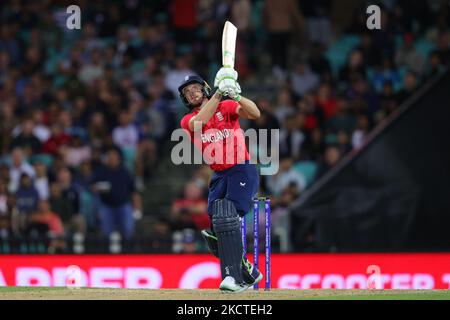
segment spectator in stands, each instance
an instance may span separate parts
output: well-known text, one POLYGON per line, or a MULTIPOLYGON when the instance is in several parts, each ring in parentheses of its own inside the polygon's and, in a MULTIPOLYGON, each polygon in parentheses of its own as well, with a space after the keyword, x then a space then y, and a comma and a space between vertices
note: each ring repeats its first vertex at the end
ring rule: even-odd
POLYGON ((134 172, 134 168, 136 153, 137 146, 139 138, 138 130, 132 121, 131 115, 129 110, 123 110, 119 115, 119 125, 113 129, 112 135, 114 144, 118 146, 121 150, 123 155, 124 155, 125 165, 130 172, 134 172))
POLYGON ((134 233, 134 224, 132 198, 135 188, 134 179, 123 165, 121 157, 118 150, 112 149, 106 152, 106 160, 104 165, 96 169, 93 174, 93 190, 98 193, 100 204, 99 210, 102 234, 108 238, 114 231, 118 231, 126 241, 132 240, 134 233))
POLYGON ((418 86, 418 80, 416 74, 412 71, 410 71, 405 74, 404 79, 403 88, 396 94, 396 98, 397 102, 400 105, 417 90, 418 86))
POLYGON ((61 125, 58 123, 52 123, 51 128, 51 136, 44 144, 42 148, 42 152, 48 154, 55 156, 59 153, 60 148, 65 145, 69 144, 71 138, 68 134, 63 131, 61 125))
POLYGON ((88 86, 93 84, 96 80, 102 77, 104 73, 104 67, 102 61, 102 53, 101 49, 95 48, 91 54, 91 60, 89 64, 86 64, 80 69, 78 77, 84 85, 88 86))
POLYGON ((209 167, 208 165, 203 165, 194 172, 192 179, 199 188, 202 188, 202 190, 206 190, 207 189, 212 177, 212 171, 209 167))
POLYGON ((55 99, 55 101, 58 107, 56 111, 53 115, 55 118, 51 120, 53 120, 58 121, 59 119, 58 118, 60 114, 60 111, 69 110, 72 108, 73 103, 74 102, 69 99, 68 91, 64 88, 62 87, 57 89, 54 95, 55 99))
POLYGON ((75 214, 73 206, 71 202, 67 197, 63 197, 61 185, 57 182, 50 183, 50 195, 48 200, 52 211, 58 213, 60 216, 63 224, 70 228, 70 220, 75 214))
POLYGON ((324 81, 326 78, 332 77, 331 72, 332 72, 330 62, 329 64, 328 58, 324 55, 324 51, 325 47, 318 42, 314 42, 311 44, 311 48, 309 56, 308 63, 312 72, 319 76, 320 80, 324 81))
POLYGON ((44 124, 44 112, 40 109, 34 109, 32 113, 32 117, 34 124, 33 132, 34 136, 36 136, 42 144, 44 143, 50 138, 51 134, 50 130, 47 125, 44 124))
POLYGON ((396 51, 395 62, 398 67, 403 67, 413 71, 418 74, 423 73, 424 64, 424 60, 423 56, 419 53, 415 47, 414 40, 414 36, 411 34, 406 34, 403 38, 404 44, 396 51))
MULTIPOLYGON (((138 49, 139 56, 145 60, 145 64, 146 68, 144 72, 147 76, 151 75, 152 71, 156 69, 156 62, 153 56, 158 53, 161 49, 162 44, 164 35, 159 34, 157 28, 154 26, 148 26, 144 31, 143 38, 143 42, 138 49)), ((133 79, 138 83, 142 82, 151 81, 151 77, 147 80, 140 74, 133 79)))
POLYGON ((48 253, 54 253, 56 252, 61 253, 64 248, 65 244, 64 237, 65 233, 63 224, 59 215, 51 210, 49 202, 46 200, 40 200, 37 207, 36 211, 30 215, 29 223, 28 227, 27 234, 31 233, 33 229, 37 229, 38 233, 44 233, 46 237, 48 237, 49 242, 48 245, 48 253))
POLYGON ((374 67, 381 64, 381 58, 382 60, 381 52, 374 46, 372 33, 369 30, 368 32, 364 32, 361 37, 361 43, 359 47, 357 49, 361 52, 362 56, 362 59, 367 67, 374 67))
POLYGON ((441 62, 438 52, 435 51, 430 54, 429 59, 429 63, 427 67, 426 73, 425 75, 427 80, 435 76, 436 75, 440 74, 443 68, 443 64, 441 62))
POLYGON ((61 190, 61 197, 65 200, 70 204, 70 210, 67 212, 59 212, 60 215, 65 225, 66 230, 69 232, 85 232, 85 222, 82 215, 80 213, 80 191, 77 185, 73 182, 72 175, 69 169, 63 167, 58 171, 57 176, 57 181, 59 186, 61 190))
POLYGON ((10 180, 9 181, 8 190, 12 193, 14 193, 18 190, 20 181, 22 174, 26 174, 32 178, 34 178, 35 174, 34 168, 24 159, 24 154, 21 148, 14 148, 12 151, 12 163, 9 169, 10 180))
POLYGON ((337 131, 342 130, 349 134, 353 131, 355 127, 356 121, 355 117, 350 107, 349 103, 346 97, 342 95, 339 95, 336 100, 336 114, 328 120, 327 124, 327 128, 333 131, 337 131))
POLYGON ((18 189, 15 193, 16 204, 18 209, 19 213, 23 215, 28 215, 32 213, 32 212, 36 210, 39 199, 39 195, 35 187, 33 186, 32 179, 27 173, 23 173, 20 178, 20 184, 18 189))
POLYGON ((186 75, 193 75, 196 73, 191 70, 188 59, 187 55, 178 55, 175 60, 173 69, 169 70, 166 75, 165 80, 165 86, 171 91, 174 96, 178 96, 178 86, 183 80, 186 75))
POLYGON ((62 131, 71 137, 75 136, 86 137, 86 132, 84 128, 77 126, 74 125, 72 119, 71 112, 66 110, 63 110, 59 113, 58 118, 58 122, 61 126, 62 131))
POLYGON ((17 211, 14 205, 12 196, 9 193, 7 189, 7 185, 4 181, 0 180, 0 239, 6 239, 13 234, 16 228, 17 221, 17 211))
POLYGON ((301 113, 296 113, 287 118, 282 129, 280 130, 279 141, 280 154, 290 157, 297 160, 299 159, 302 146, 306 138, 306 133, 303 128, 304 124, 304 115, 301 113))
POLYGON ((185 186, 183 196, 175 200, 172 206, 171 217, 176 229, 185 228, 187 223, 193 222, 196 229, 201 230, 206 229, 210 227, 210 220, 207 211, 207 200, 204 195, 204 190, 193 181, 189 181, 185 186))
POLYGON ((172 233, 170 224, 168 220, 164 218, 159 218, 153 226, 153 229, 150 235, 149 244, 153 253, 171 253, 172 249, 172 233))
POLYGON ((49 198, 49 192, 50 194, 49 185, 49 178, 47 172, 47 168, 45 164, 41 161, 37 161, 33 164, 36 174, 34 181, 34 186, 36 189, 39 195, 39 199, 43 199, 45 200, 49 198))
POLYGON ((89 124, 87 129, 90 143, 94 145, 94 146, 98 146, 102 144, 102 141, 105 141, 108 135, 108 129, 109 131, 108 125, 105 121, 105 117, 103 113, 99 112, 94 112, 90 118, 89 124))
POLYGON ((2 107, 0 111, 0 147, 1 155, 5 155, 9 151, 12 138, 11 133, 16 126, 19 127, 17 118, 14 114, 14 102, 5 100, 2 104, 2 107))
POLYGON ((356 127, 352 134, 351 139, 352 146, 355 150, 356 149, 360 148, 364 143, 364 141, 369 131, 369 122, 368 118, 365 114, 361 114, 357 116, 357 118, 356 127))
POLYGON ((78 75, 80 72, 80 64, 77 62, 73 62, 70 66, 67 77, 67 80, 63 87, 66 90, 68 98, 72 101, 73 101, 79 97, 81 97, 85 96, 87 90, 85 84, 79 79, 78 75))
POLYGON ((268 34, 267 44, 271 55, 272 64, 277 72, 283 73, 287 70, 288 49, 291 35, 294 34, 298 37, 305 32, 305 20, 297 4, 294 0, 267 0, 264 4, 262 20, 268 34))
POLYGON ((197 250, 197 238, 195 230, 191 229, 184 229, 183 232, 182 248, 180 252, 181 253, 188 254, 192 254, 196 252, 197 250))
POLYGON ((297 110, 302 113, 305 117, 305 122, 304 127, 307 131, 311 131, 315 128, 323 126, 325 121, 324 110, 318 107, 315 100, 315 96, 312 92, 308 92, 298 101, 297 106, 297 110))
POLYGON ((316 88, 319 84, 319 79, 318 75, 311 71, 310 67, 304 61, 299 61, 296 66, 292 73, 290 75, 290 79, 292 86, 293 91, 298 97, 302 97, 305 93, 316 88))
POLYGON ((336 111, 336 100, 333 93, 332 94, 332 89, 330 85, 326 83, 322 83, 318 89, 316 101, 317 106, 321 109, 323 113, 326 120, 329 119, 335 115, 336 111))
POLYGON ((91 189, 91 184, 93 172, 92 166, 90 161, 85 161, 81 163, 81 164, 74 178, 74 183, 79 187, 80 195, 80 213, 84 218, 86 229, 87 232, 96 230, 97 209, 95 200, 95 196, 91 189))
MULTIPOLYGON (((72 121, 74 126, 81 127, 87 130, 91 113, 91 109, 88 109, 87 102, 85 98, 81 96, 79 96, 75 98, 74 103, 74 107, 71 114, 72 121)), ((88 137, 83 138, 86 140, 88 137)))
POLYGON ((64 162, 67 166, 72 169, 77 169, 83 162, 88 161, 91 157, 91 146, 84 144, 80 136, 76 135, 71 138, 70 142, 66 145, 62 145, 59 150, 60 155, 64 158, 64 162))
POLYGON ((274 115, 280 123, 284 123, 285 119, 294 113, 294 105, 291 91, 287 88, 283 88, 278 92, 277 101, 273 113, 274 115))
POLYGON ((339 79, 344 82, 349 83, 356 77, 361 77, 366 78, 366 67, 363 55, 360 50, 356 49, 351 52, 345 66, 340 70, 339 79))
POLYGON ((20 132, 17 136, 12 139, 11 149, 18 147, 22 148, 26 156, 30 156, 39 153, 41 150, 41 143, 37 137, 33 134, 34 128, 34 124, 32 119, 28 118, 22 122, 20 128, 20 132))
POLYGON ((448 66, 450 63, 450 32, 448 31, 441 31, 438 36, 437 47, 435 51, 439 57, 440 62, 444 65, 448 66))
POLYGON ((286 156, 280 157, 280 161, 279 170, 277 174, 271 176, 267 176, 267 186, 270 193, 276 196, 280 196, 283 190, 287 187, 291 185, 295 185, 300 192, 304 190, 307 184, 306 179, 303 174, 298 171, 293 167, 294 163, 293 158, 286 156))
POLYGON ((259 99, 257 104, 261 112, 261 116, 259 118, 249 121, 249 127, 256 130, 263 129, 271 130, 272 129, 280 129, 280 124, 277 118, 274 114, 274 109, 269 100, 264 98, 259 99))
POLYGON ((10 65, 11 60, 9 55, 8 52, 4 51, 0 51, 0 84, 3 84, 6 79, 8 76, 10 65))
POLYGON ((388 81, 392 83, 394 89, 401 85, 401 80, 398 71, 389 57, 384 57, 382 61, 382 65, 376 69, 372 78, 371 82, 377 92, 381 91, 385 82, 388 81))
POLYGON ((159 73, 159 70, 156 59, 152 56, 148 56, 144 61, 144 68, 143 70, 139 70, 135 73, 133 75, 133 82, 136 86, 138 88, 142 90, 152 84, 155 76, 158 71, 159 73))
POLYGON ((4 163, 0 164, 0 181, 2 181, 7 184, 8 188, 8 192, 9 191, 10 175, 10 171, 9 167, 7 163, 4 163))
POLYGON ((187 44, 189 45, 195 42, 196 38, 197 14, 196 15, 197 5, 197 1, 193 0, 174 0, 172 2, 171 13, 172 21, 171 21, 174 28, 174 35, 177 43, 187 44))
POLYGON ((326 147, 324 156, 322 160, 320 162, 317 170, 316 179, 319 179, 324 175, 340 161, 341 157, 340 148, 335 144, 331 144, 326 147))
POLYGON ((314 127, 311 131, 306 140, 302 148, 302 159, 309 160, 317 162, 324 152, 325 148, 324 138, 323 137, 323 133, 320 127, 314 127))
POLYGON ((337 131, 336 138, 337 145, 341 154, 347 154, 351 149, 351 144, 350 137, 349 133, 342 129, 337 131))
POLYGON ((82 189, 86 191, 87 191, 91 190, 90 185, 92 178, 93 171, 92 170, 92 166, 89 160, 85 161, 84 161, 80 164, 79 169, 74 177, 74 183, 82 189))

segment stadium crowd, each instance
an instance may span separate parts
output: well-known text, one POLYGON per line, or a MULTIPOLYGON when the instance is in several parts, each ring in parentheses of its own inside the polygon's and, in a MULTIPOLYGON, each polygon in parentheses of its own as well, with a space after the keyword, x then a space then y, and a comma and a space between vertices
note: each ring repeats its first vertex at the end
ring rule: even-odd
MULTIPOLYGON (((220 66, 222 25, 228 18, 239 28, 236 67, 243 92, 255 100, 263 113, 259 119, 242 123, 244 128, 265 129, 280 129, 280 170, 276 175, 261 177, 261 192, 272 197, 274 231, 282 238, 286 228, 287 206, 353 149, 363 147, 366 135, 394 111, 424 83, 450 63, 450 6, 448 1, 409 1, 393 0, 377 1, 382 8, 382 30, 368 30, 366 24, 365 1, 359 1, 349 10, 330 0, 263 0, 207 1, 202 0, 144 1, 79 1, 81 9, 81 30, 69 30, 66 26, 68 2, 7 0, 0 4, 0 246, 1 252, 73 252, 67 242, 93 235, 106 240, 118 235, 131 244, 136 237, 135 223, 147 214, 141 196, 149 181, 156 178, 153 173, 162 159, 172 131, 179 127, 179 120, 186 110, 178 97, 177 88, 187 74, 197 74, 210 81, 220 66), (352 40, 341 64, 332 58, 337 45, 343 38, 352 40), (46 240, 31 248, 29 239, 40 239, 44 235, 46 240), (418 43, 430 44, 424 50, 418 43)), ((179 198, 173 200, 172 210, 153 224, 149 248, 150 252, 197 252, 205 250, 197 236, 200 229, 207 227, 206 196, 211 171, 205 165, 188 177, 179 198)), ((280 250, 288 248, 280 243, 280 250)))

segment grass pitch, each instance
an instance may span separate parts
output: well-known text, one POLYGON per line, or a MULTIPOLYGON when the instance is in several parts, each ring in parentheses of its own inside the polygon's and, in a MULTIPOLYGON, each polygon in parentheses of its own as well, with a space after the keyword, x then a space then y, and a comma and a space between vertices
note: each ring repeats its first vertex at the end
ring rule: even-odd
POLYGON ((236 294, 227 294, 211 289, 191 290, 169 289, 159 289, 155 290, 141 289, 106 289, 86 288, 72 289, 60 287, 0 287, 0 300, 450 300, 450 290, 342 290, 328 289, 306 290, 289 290, 273 289, 269 291, 265 291, 261 289, 257 291, 250 289, 245 292, 236 294))

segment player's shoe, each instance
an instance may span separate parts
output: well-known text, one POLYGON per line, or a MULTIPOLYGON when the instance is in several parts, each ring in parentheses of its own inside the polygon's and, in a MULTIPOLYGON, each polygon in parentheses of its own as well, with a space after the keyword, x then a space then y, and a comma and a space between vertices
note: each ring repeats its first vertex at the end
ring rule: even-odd
MULTIPOLYGON (((242 269, 243 278, 245 285, 249 288, 254 285, 258 283, 262 280, 263 276, 259 270, 253 266, 247 258, 243 258, 242 269)), ((206 229, 201 231, 201 233, 205 240, 207 244, 208 248, 211 253, 217 257, 219 257, 218 252, 218 247, 217 238, 211 230, 206 229)))
POLYGON ((253 265, 250 262, 247 258, 243 258, 242 271, 243 279, 245 283, 245 285, 249 288, 253 286, 261 281, 263 277, 262 273, 253 265))
POLYGON ((237 283, 236 282, 234 278, 230 276, 228 276, 224 278, 219 287, 220 290, 225 293, 237 293, 245 291, 248 287, 246 283, 241 284, 237 283))

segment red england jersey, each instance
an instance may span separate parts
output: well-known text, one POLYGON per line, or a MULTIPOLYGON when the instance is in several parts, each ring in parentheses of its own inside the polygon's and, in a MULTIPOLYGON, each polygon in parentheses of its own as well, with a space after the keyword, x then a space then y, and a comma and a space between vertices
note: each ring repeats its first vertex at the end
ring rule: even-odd
POLYGON ((209 164, 212 170, 217 171, 221 171, 250 159, 250 156, 246 148, 244 134, 239 124, 237 111, 238 102, 231 100, 225 100, 220 102, 213 116, 206 125, 203 126, 202 130, 195 133, 189 129, 189 120, 201 110, 199 108, 184 116, 181 121, 181 127, 187 131, 191 139, 196 147, 201 150, 204 161, 209 164))

